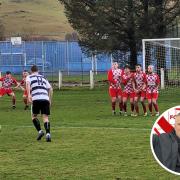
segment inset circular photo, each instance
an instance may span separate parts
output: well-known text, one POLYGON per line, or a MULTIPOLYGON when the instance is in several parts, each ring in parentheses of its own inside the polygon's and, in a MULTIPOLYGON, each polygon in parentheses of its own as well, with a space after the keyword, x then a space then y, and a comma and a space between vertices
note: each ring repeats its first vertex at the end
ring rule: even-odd
POLYGON ((152 129, 151 132, 150 143, 152 152, 157 162, 166 170, 174 174, 179 175, 180 175, 180 106, 176 106, 171 108, 166 111, 160 116, 158 118, 154 124, 152 129))

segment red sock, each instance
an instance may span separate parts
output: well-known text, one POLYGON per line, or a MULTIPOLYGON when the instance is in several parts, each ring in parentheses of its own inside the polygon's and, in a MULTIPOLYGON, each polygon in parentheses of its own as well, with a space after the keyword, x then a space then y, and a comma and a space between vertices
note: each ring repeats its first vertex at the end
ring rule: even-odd
POLYGON ((23 98, 24 104, 27 105, 27 98, 23 98))
POLYGON ((153 103, 153 107, 154 106, 156 112, 159 112, 157 103, 153 103))
POLYGON ((148 104, 149 108, 149 110, 152 114, 152 103, 148 104))
POLYGON ((123 108, 124 108, 124 112, 127 112, 127 103, 124 103, 123 108))
POLYGON ((135 103, 135 105, 136 113, 139 114, 139 110, 138 103, 135 103))
POLYGON ((123 111, 123 103, 121 102, 119 102, 119 107, 120 111, 123 111))
POLYGON ((16 98, 14 96, 12 99, 12 103, 14 106, 16 102, 16 98))
POLYGON ((143 109, 144 113, 146 113, 147 112, 145 103, 143 102, 141 102, 143 109))
POLYGON ((116 102, 112 102, 112 110, 115 111, 115 108, 116 102))
POLYGON ((134 109, 134 105, 135 104, 131 103, 131 110, 133 113, 134 109))

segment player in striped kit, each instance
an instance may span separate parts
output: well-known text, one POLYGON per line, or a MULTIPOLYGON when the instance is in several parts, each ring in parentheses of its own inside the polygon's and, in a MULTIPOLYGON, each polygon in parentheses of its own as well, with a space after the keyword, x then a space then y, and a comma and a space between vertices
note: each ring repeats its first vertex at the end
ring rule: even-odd
POLYGON ((2 87, 0 89, 0 98, 6 94, 7 94, 7 95, 12 97, 12 108, 14 109, 16 108, 15 103, 16 105, 16 99, 15 94, 12 89, 12 86, 15 85, 16 85, 15 89, 19 84, 15 78, 13 77, 12 76, 10 71, 7 71, 5 76, 1 78, 0 79, 1 83, 2 81, 2 87))
POLYGON ((113 115, 117 114, 116 113, 115 109, 116 103, 116 101, 119 101, 119 108, 120 112, 119 112, 121 115, 122 111, 122 105, 123 107, 122 100, 122 96, 121 81, 121 77, 123 73, 123 71, 122 70, 118 68, 118 64, 119 63, 116 62, 112 63, 112 67, 108 72, 109 89, 109 94, 111 98, 112 112, 113 115))
POLYGON ((147 116, 147 112, 145 103, 146 91, 146 75, 142 70, 142 68, 140 64, 137 64, 135 68, 136 70, 136 71, 133 76, 134 77, 134 81, 133 86, 135 94, 134 101, 136 113, 135 115, 136 117, 139 113, 138 101, 140 100, 141 103, 143 108, 144 114, 144 116, 147 116))
POLYGON ((32 74, 26 77, 26 87, 28 95, 28 100, 31 104, 32 102, 32 120, 35 127, 38 132, 38 135, 37 140, 39 140, 44 136, 44 132, 42 130, 40 125, 40 121, 38 120, 37 115, 41 113, 43 119, 44 125, 44 127, 46 131, 46 141, 49 142, 51 141, 50 128, 50 124, 49 120, 48 115, 50 115, 50 109, 52 94, 53 91, 51 86, 48 81, 43 76, 38 73, 38 69, 35 65, 31 67, 31 70, 32 74))
POLYGON ((123 96, 123 104, 124 112, 124 116, 127 116, 127 102, 128 98, 130 98, 131 110, 131 116, 134 116, 134 112, 133 114, 134 108, 134 101, 135 93, 133 87, 133 81, 134 81, 133 77, 133 73, 130 72, 130 66, 128 65, 126 65, 124 71, 124 73, 122 77, 122 83, 124 84, 124 88, 122 96, 123 96))
POLYGON ((152 72, 154 71, 154 67, 151 65, 149 65, 148 68, 148 72, 146 76, 146 87, 147 85, 146 92, 146 98, 148 99, 148 103, 150 114, 153 115, 152 113, 152 109, 153 105, 156 112, 155 116, 159 116, 158 103, 157 105, 158 93, 158 87, 160 83, 160 81, 159 77, 156 73, 152 72))

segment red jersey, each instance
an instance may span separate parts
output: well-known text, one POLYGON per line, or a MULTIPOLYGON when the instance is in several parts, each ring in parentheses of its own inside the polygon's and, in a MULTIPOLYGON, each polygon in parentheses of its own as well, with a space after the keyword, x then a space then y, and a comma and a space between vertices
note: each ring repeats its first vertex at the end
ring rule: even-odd
POLYGON ((158 85, 160 84, 160 80, 158 75, 154 73, 150 74, 147 74, 146 77, 147 91, 147 93, 158 93, 158 85))
POLYGON ((23 97, 27 97, 28 95, 26 88, 26 78, 23 78, 20 83, 20 84, 24 89, 23 97))
POLYGON ((108 72, 108 80, 110 84, 110 87, 113 88, 121 88, 121 79, 123 72, 121 69, 110 69, 108 72))
POLYGON ((20 83, 20 85, 24 88, 26 88, 26 78, 23 78, 20 83))
POLYGON ((146 74, 144 72, 140 71, 139 73, 135 72, 133 76, 135 84, 135 86, 138 91, 142 91, 143 86, 146 82, 146 74))
POLYGON ((129 73, 131 74, 126 75, 128 74, 123 74, 122 78, 122 82, 124 85, 124 92, 129 93, 135 92, 134 91, 133 86, 132 81, 133 83, 133 73, 129 73))
POLYGON ((1 78, 0 77, 0 81, 2 81, 2 87, 5 89, 11 89, 12 84, 13 85, 17 85, 18 84, 16 79, 12 77, 10 78, 5 76, 1 78))

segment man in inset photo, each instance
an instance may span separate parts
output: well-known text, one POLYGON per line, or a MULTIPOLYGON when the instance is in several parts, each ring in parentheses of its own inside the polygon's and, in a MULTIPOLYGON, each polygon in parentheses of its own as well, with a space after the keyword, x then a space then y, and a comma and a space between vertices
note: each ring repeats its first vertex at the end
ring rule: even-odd
POLYGON ((152 138, 153 144, 153 148, 156 155, 160 162, 169 169, 176 172, 180 173, 180 113, 175 116, 175 120, 174 129, 169 133, 163 133, 159 135, 153 135, 153 140, 152 138))

